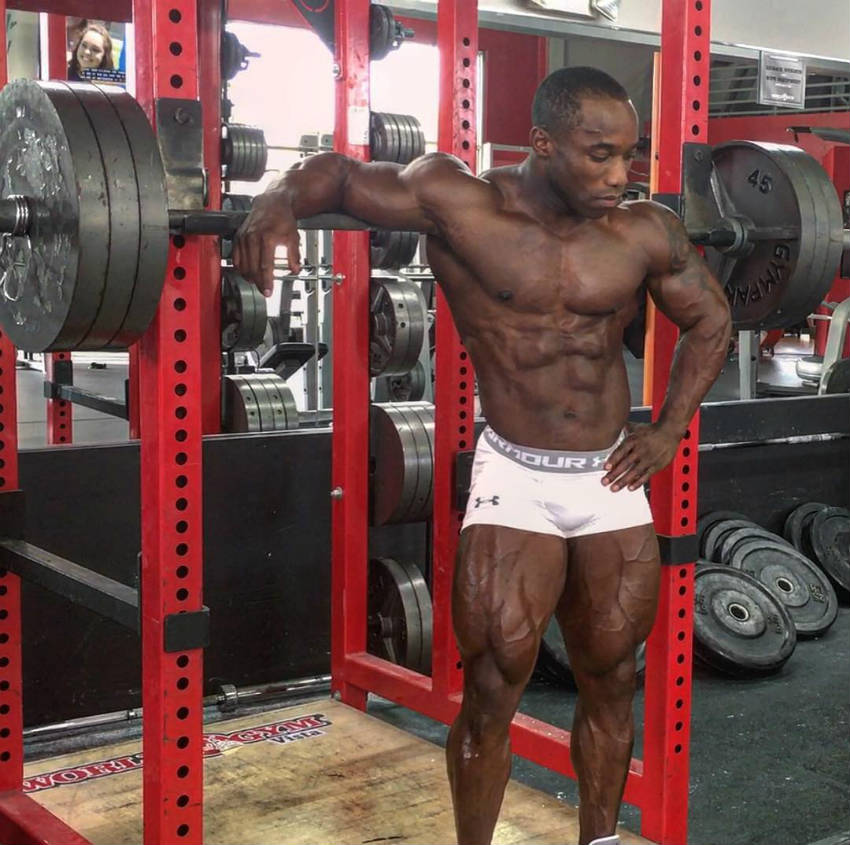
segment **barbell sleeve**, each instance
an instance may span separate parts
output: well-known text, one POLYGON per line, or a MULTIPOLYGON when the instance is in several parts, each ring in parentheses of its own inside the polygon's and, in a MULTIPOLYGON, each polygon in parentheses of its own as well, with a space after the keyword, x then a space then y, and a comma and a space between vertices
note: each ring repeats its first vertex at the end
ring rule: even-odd
POLYGON ((32 202, 27 197, 19 195, 10 195, 9 197, 0 199, 0 232, 16 235, 24 235, 28 233, 32 216, 32 202))

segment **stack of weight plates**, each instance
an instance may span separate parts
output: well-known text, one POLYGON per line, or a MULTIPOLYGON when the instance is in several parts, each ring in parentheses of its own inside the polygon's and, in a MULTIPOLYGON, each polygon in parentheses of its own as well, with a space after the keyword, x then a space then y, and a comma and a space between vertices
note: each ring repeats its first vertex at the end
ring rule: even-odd
POLYGON ((266 301, 255 285, 247 281, 231 268, 224 268, 222 275, 221 309, 222 349, 229 352, 254 350, 262 343, 267 325, 266 301))
MULTIPOLYGON (((819 567, 791 541, 761 527, 741 513, 718 511, 702 516, 697 529, 701 559, 697 568, 695 583, 694 653, 705 663, 721 671, 736 675, 766 674, 778 670, 791 656, 798 637, 816 637, 825 633, 835 620, 837 613, 837 598, 833 586, 819 567)), ((802 511, 793 520, 790 516, 786 528, 786 536, 802 522, 802 511)), ((839 523, 834 521, 830 535, 840 536, 839 523)))
MULTIPOLYGON (((425 153, 425 137, 420 123, 415 117, 408 115, 372 112, 370 123, 370 151, 372 160, 407 164, 425 153)), ((413 261, 419 242, 419 233, 407 231, 376 231, 370 235, 371 253, 371 264, 374 269, 397 270, 413 261)))
POLYGON ((223 431, 228 432, 265 432, 294 429, 299 427, 299 416, 293 396, 285 382, 275 372, 225 375, 222 386, 223 416, 223 431))
POLYGON ((433 491, 434 406, 426 402, 372 404, 370 436, 374 472, 372 488, 372 525, 426 521, 431 518, 433 491))
POLYGON ((819 566, 827 576, 838 594, 845 599, 850 598, 850 512, 846 508, 829 506, 821 503, 811 502, 798 505, 788 514, 783 531, 784 537, 800 552, 819 566))

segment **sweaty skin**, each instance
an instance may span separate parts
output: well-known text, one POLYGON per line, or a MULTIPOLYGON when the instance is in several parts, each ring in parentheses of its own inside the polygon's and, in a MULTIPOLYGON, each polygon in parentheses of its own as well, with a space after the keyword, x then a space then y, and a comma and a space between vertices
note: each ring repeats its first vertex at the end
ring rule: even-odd
MULTIPOLYGON (((286 174, 257 199, 236 240, 232 258, 242 274, 270 294, 275 246, 286 245, 291 270, 301 269, 296 218, 329 211, 346 212, 378 226, 427 233, 428 261, 444 292, 477 374, 482 411, 496 433, 517 444, 562 450, 602 450, 613 444, 624 427, 630 432, 610 457, 602 484, 635 490, 671 461, 688 424, 724 362, 730 333, 730 313, 722 292, 674 215, 650 202, 620 203, 637 140, 637 119, 631 103, 605 97, 585 97, 573 128, 531 130, 531 154, 523 164, 491 170, 476 179, 458 159, 442 154, 425 155, 405 167, 383 163, 363 164, 332 153, 311 157, 286 174), (681 331, 664 406, 657 424, 628 427, 630 399, 622 348, 623 329, 633 317, 644 289, 681 331)), ((553 613, 559 620, 578 684, 579 700, 572 729, 571 756, 579 778, 581 844, 614 832, 632 748, 636 646, 648 635, 655 615, 659 572, 658 548, 652 524, 569 539, 492 525, 472 525, 462 533, 453 591, 453 619, 464 670, 464 701, 447 743, 447 757, 459 843, 490 843, 510 769, 509 725, 534 666, 540 639, 553 613)))

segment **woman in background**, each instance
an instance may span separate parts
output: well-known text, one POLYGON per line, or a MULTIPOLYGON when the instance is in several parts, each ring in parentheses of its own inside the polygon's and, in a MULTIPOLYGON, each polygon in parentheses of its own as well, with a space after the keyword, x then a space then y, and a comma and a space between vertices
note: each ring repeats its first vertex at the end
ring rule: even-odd
POLYGON ((98 23, 85 22, 73 44, 72 54, 68 69, 68 80, 82 80, 81 71, 89 69, 113 69, 112 41, 106 28, 98 23))

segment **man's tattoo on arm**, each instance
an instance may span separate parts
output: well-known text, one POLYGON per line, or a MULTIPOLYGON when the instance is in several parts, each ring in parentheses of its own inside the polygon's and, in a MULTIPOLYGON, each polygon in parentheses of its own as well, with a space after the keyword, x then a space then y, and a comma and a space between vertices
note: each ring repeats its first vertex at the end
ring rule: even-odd
POLYGON ((702 291, 710 290, 708 271, 702 260, 694 251, 684 227, 679 220, 669 215, 664 215, 664 221, 670 252, 670 271, 679 275, 679 280, 684 286, 698 285, 702 291))
POLYGON ((691 245, 686 231, 678 219, 668 214, 664 214, 662 218, 666 231, 670 253, 670 268, 672 272, 679 272, 685 269, 691 254, 691 245))

